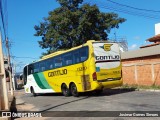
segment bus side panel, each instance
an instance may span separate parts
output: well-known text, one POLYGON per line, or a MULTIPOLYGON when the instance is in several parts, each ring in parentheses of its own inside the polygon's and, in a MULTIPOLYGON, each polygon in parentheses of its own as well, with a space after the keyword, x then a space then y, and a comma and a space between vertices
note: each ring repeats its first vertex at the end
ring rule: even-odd
POLYGON ((25 92, 27 93, 31 93, 31 87, 34 89, 35 93, 53 93, 54 92, 48 84, 43 75, 43 73, 36 73, 32 75, 29 75, 27 78, 27 82, 25 86, 25 92))
MULTIPOLYGON (((44 72, 44 75, 49 84, 55 92, 62 92, 61 90, 61 86, 64 82, 68 87, 69 88, 71 84, 71 83, 75 83, 79 93, 80 92, 88 91, 92 90, 91 85, 92 80, 90 75, 90 71, 91 69, 96 69, 90 63, 93 59, 94 61, 93 55, 92 58, 89 52, 88 58, 83 62, 77 63, 72 65, 66 66, 60 68, 52 69, 54 70, 49 70, 44 72)), ((90 50, 90 45, 89 48, 90 50)), ((82 56, 77 56, 80 57, 82 56)), ((91 70, 93 71, 95 70, 91 70)), ((74 52, 73 53, 74 55, 74 52)), ((93 62, 92 63, 93 65, 93 62)))
POLYGON ((55 92, 61 92, 61 86, 64 82, 68 87, 69 88, 71 83, 77 84, 76 85, 79 92, 83 92, 86 89, 90 89, 89 75, 89 71, 88 62, 84 62, 86 63, 80 63, 73 65, 69 66, 56 69, 52 70, 51 70, 44 72, 44 75, 48 83, 52 88, 55 92))

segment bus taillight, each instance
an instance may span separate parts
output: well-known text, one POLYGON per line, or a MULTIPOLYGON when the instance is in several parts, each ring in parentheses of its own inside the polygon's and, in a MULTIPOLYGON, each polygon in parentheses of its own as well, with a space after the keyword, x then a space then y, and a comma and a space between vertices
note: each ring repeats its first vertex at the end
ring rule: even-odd
POLYGON ((97 76, 95 71, 92 75, 94 81, 98 80, 97 79, 97 76))

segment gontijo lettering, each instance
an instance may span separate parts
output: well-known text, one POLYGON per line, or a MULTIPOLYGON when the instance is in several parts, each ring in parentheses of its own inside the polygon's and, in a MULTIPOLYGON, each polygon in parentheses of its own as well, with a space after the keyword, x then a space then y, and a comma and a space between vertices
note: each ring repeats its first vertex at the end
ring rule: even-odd
POLYGON ((58 76, 67 74, 67 69, 61 69, 63 70, 59 70, 53 71, 48 73, 48 77, 58 76))
POLYGON ((114 55, 116 56, 96 56, 96 60, 119 60, 120 58, 120 56, 118 55, 114 55))

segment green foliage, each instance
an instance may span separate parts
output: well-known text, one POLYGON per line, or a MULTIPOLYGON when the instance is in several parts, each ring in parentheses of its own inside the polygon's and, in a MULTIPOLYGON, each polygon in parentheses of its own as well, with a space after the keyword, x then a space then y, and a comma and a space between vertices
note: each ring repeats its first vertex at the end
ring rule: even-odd
POLYGON ((43 49, 47 49, 47 53, 43 54, 48 54, 61 49, 68 49, 72 47, 80 45, 91 39, 96 40, 107 40, 108 33, 110 33, 111 28, 119 28, 119 24, 124 22, 126 20, 123 18, 119 18, 117 14, 113 13, 104 13, 100 12, 97 6, 95 5, 92 6, 88 4, 84 4, 82 5, 83 0, 56 0, 60 3, 61 7, 58 8, 50 12, 49 11, 49 16, 46 18, 44 18, 44 22, 42 22, 34 27, 36 31, 35 36, 41 36, 41 40, 39 41, 38 41, 41 48, 43 49))

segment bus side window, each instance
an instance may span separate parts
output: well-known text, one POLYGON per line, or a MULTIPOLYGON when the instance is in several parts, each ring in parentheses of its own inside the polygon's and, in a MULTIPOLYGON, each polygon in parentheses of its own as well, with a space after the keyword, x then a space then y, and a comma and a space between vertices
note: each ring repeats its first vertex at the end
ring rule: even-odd
POLYGON ((72 59, 72 54, 67 54, 65 55, 63 61, 64 59, 64 66, 73 64, 73 59, 72 61, 73 57, 72 59))
POLYGON ((61 67, 62 65, 62 60, 61 56, 56 58, 55 59, 55 68, 61 67))
POLYGON ((51 69, 55 68, 54 61, 55 61, 53 57, 52 59, 50 59, 49 65, 50 69, 51 69))
POLYGON ((28 67, 28 75, 33 74, 33 65, 31 63, 28 67))
POLYGON ((74 64, 75 64, 80 62, 79 53, 77 50, 74 54, 73 52, 74 64))
POLYGON ((54 58, 50 59, 49 59, 45 61, 45 66, 47 71, 48 70, 53 69, 53 61, 52 63, 53 59, 54 58))
POLYGON ((43 61, 39 63, 39 72, 43 72, 45 69, 45 61, 43 61))
POLYGON ((72 60, 67 60, 66 63, 66 65, 71 65, 72 64, 72 60))
POLYGON ((40 72, 39 71, 39 63, 35 63, 34 66, 34 73, 40 72))
POLYGON ((81 61, 85 61, 87 57, 81 57, 81 61))
POLYGON ((80 59, 81 62, 85 61, 88 57, 88 47, 83 47, 85 48, 80 49, 80 55, 81 61, 80 59))

